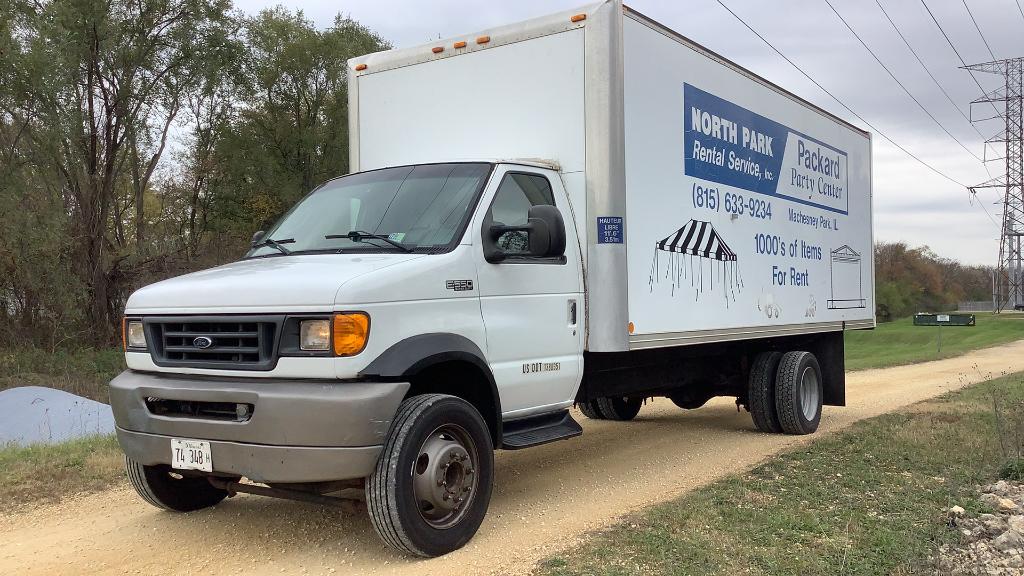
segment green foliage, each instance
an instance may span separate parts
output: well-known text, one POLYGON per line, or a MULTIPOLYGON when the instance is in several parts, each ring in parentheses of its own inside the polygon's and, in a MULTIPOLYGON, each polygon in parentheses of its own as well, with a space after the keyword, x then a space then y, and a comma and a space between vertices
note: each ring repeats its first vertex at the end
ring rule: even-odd
POLYGON ((1007 461, 1000 470, 999 476, 1003 479, 1020 482, 1024 482, 1024 458, 1015 458, 1007 461))
POLYGON ((960 533, 947 525, 946 509, 957 503, 972 512, 983 512, 975 489, 998 474, 999 449, 995 434, 995 419, 987 406, 987 396, 994 387, 1014 396, 1024 395, 1024 376, 1013 375, 923 404, 906 413, 885 415, 861 422, 846 431, 822 439, 771 460, 749 472, 728 477, 678 499, 634 514, 613 528, 595 535, 571 551, 543 562, 535 572, 548 575, 701 574, 831 575, 836 574, 932 574, 929 557, 940 544, 956 541, 960 533))
POLYGON ((231 130, 223 134, 217 150, 224 160, 224 206, 230 216, 229 226, 248 237, 256 230, 270 224, 305 194, 324 181, 348 172, 347 77, 347 59, 388 48, 388 44, 366 28, 351 20, 338 17, 330 28, 320 31, 300 12, 292 14, 281 7, 264 11, 246 22, 244 32, 248 50, 241 62, 240 98, 247 104, 240 109, 231 130))
POLYGON ((120 314, 129 292, 145 283, 238 258, 254 230, 267 224, 320 182, 347 172, 347 58, 389 47, 381 38, 352 20, 339 18, 327 30, 319 30, 300 13, 277 8, 249 18, 233 10, 229 0, 12 0, 0 4, 0 342, 32 342, 52 349, 64 343, 115 343, 120 314))

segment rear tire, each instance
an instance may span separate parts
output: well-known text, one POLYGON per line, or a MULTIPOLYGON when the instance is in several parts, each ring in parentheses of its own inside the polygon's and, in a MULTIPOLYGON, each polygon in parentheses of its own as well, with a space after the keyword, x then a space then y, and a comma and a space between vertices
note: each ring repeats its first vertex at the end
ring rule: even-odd
POLYGON ((400 404, 374 472, 367 480, 365 491, 370 519, 379 536, 387 545, 404 552, 425 557, 440 556, 463 546, 475 535, 487 511, 492 488, 493 470, 493 444, 486 424, 477 410, 462 398, 441 394, 426 394, 406 399, 400 404))
POLYGON ((589 419, 600 420, 606 419, 601 414, 597 405, 597 400, 590 400, 588 401, 581 402, 576 405, 580 412, 589 419))
POLYGON ((195 477, 183 476, 176 478, 170 474, 178 474, 167 465, 145 466, 125 457, 125 467, 129 483, 143 499, 155 507, 174 512, 188 512, 214 506, 228 496, 227 491, 216 488, 204 477, 195 477))
POLYGON ((818 362, 811 352, 792 351, 783 355, 778 368, 776 379, 776 409, 782 430, 788 434, 805 435, 816 431, 820 423, 823 395, 821 370, 818 362))
POLYGON ((637 416, 643 404, 643 399, 632 399, 620 397, 604 397, 596 400, 596 404, 600 414, 607 420, 624 421, 631 420, 637 416))
POLYGON ((761 431, 768 433, 781 433, 782 429, 776 409, 776 373, 783 354, 775 351, 761 352, 755 359, 751 367, 748 386, 748 407, 756 428, 761 431))

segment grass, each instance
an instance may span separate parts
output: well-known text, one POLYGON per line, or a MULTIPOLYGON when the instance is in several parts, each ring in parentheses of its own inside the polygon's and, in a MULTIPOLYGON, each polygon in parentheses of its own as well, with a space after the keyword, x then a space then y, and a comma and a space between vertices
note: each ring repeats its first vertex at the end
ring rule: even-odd
POLYGON ((59 389, 102 402, 108 402, 107 383, 124 369, 123 351, 118 348, 63 350, 52 351, 39 348, 0 348, 0 390, 22 386, 41 386, 59 389))
POLYGON ((976 315, 977 325, 972 327, 934 327, 914 326, 912 317, 878 325, 877 329, 846 332, 846 369, 851 370, 885 367, 933 360, 961 355, 969 351, 1001 344, 1024 338, 1024 314, 1005 313, 1000 315, 981 313, 976 315), (941 353, 937 350, 940 329, 942 341, 941 353))
POLYGON ((123 456, 113 435, 85 438, 54 445, 34 445, 26 447, 0 447, 0 502, 4 503, 4 512, 10 512, 33 504, 55 502, 68 495, 100 491, 123 480, 123 456))
POLYGON ((991 407, 994 390, 1008 402, 1024 402, 1024 375, 1018 374, 986 382, 913 407, 903 413, 885 415, 860 422, 843 432, 775 458, 749 472, 730 476, 676 500, 633 515, 609 530, 595 534, 570 552, 546 559, 534 573, 547 576, 652 574, 768 574, 772 575, 893 574, 934 574, 929 556, 941 545, 960 536, 946 525, 946 510, 956 503, 974 514, 983 511, 974 487, 996 477, 1004 461, 996 432, 998 423, 991 407))

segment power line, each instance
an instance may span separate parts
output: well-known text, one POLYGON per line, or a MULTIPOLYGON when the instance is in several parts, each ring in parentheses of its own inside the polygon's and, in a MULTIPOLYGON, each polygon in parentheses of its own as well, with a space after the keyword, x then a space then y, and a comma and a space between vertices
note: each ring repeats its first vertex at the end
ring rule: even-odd
POLYGON ((984 162, 984 160, 969 149, 958 139, 929 111, 922 104, 906 87, 882 61, 876 54, 863 40, 833 5, 830 0, 824 0, 825 2, 853 35, 875 60, 903 90, 934 123, 938 126, 952 139, 966 151, 980 162, 984 162))
POLYGON ((962 0, 965 8, 978 33, 986 47, 989 53, 993 60, 996 60, 994 53, 981 30, 966 1, 967 0, 962 0))
POLYGON ((1020 0, 1016 0, 1016 3, 1018 7, 1020 13, 1022 17, 1023 20, 1024 18, 1024 7, 1022 7, 1020 0))
POLYGON ((962 187, 967 188, 964 184, 953 178, 917 156, 896 142, 861 116, 823 86, 777 48, 724 3, 723 0, 715 0, 720 5, 741 23, 745 27, 788 63, 792 66, 813 84, 834 100, 847 111, 858 119, 891 144, 928 169, 949 181, 962 187))
MULTIPOLYGON (((965 69, 969 66, 956 48, 952 41, 939 22, 934 14, 928 6, 925 0, 921 0, 922 4, 925 8, 929 15, 944 37, 951 48, 957 56, 965 69)), ((969 74, 981 91, 983 96, 987 95, 988 91, 983 87, 974 75, 973 71, 968 69, 969 74)), ((998 118, 1001 114, 994 104, 990 102, 990 104, 997 113, 998 118)), ((1018 1, 1018 7, 1020 7, 1019 0, 1018 1)))
POLYGON ((984 140, 985 136, 980 132, 976 126, 953 99, 943 87, 909 42, 897 25, 893 21, 879 0, 875 0, 882 13, 902 40, 912 54, 953 107, 964 119, 978 135, 984 140))
MULTIPOLYGON (((974 199, 977 200, 978 204, 992 223, 998 226, 1000 224, 993 217, 985 207, 984 203, 981 199, 977 197, 977 192, 973 190, 969 189, 969 192, 974 199)), ((970 203, 973 205, 973 202, 970 203)))

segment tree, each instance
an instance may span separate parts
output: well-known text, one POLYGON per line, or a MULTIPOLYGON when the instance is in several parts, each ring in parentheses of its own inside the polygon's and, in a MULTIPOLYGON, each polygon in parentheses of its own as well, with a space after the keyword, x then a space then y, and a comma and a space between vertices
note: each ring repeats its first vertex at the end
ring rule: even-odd
POLYGON ((991 296, 990 280, 992 271, 991 267, 975 266, 965 266, 955 261, 939 257, 926 246, 911 248, 902 242, 889 243, 881 242, 875 245, 876 314, 882 321, 906 316, 922 311, 938 312, 953 309, 960 300, 988 300, 991 296))
POLYGON ((61 195, 71 242, 72 271, 85 289, 86 319, 93 328, 104 333, 114 325, 117 281, 127 263, 145 242, 145 202, 147 189, 166 148, 169 135, 188 93, 198 81, 215 73, 230 47, 232 30, 237 27, 228 0, 55 0, 48 2, 14 0, 0 28, 5 52, 0 76, 6 85, 0 96, 0 108, 8 125, 18 127, 19 133, 15 146, 32 166, 55 177, 50 192, 61 195))
POLYGON ((322 181, 347 172, 347 59, 389 47, 379 36, 355 22, 338 16, 331 27, 320 31, 300 13, 277 8, 248 19, 231 10, 230 0, 9 0, 0 4, 0 341, 32 339, 54 345, 66 339, 100 344, 113 338, 124 301, 135 286, 239 257, 253 231, 267 224, 322 181))
POLYGON ((231 188, 224 195, 230 206, 223 207, 238 232, 249 235, 272 221, 304 195, 324 181, 348 172, 347 60, 356 56, 389 48, 387 43, 368 29, 349 19, 337 17, 330 28, 319 32, 301 12, 292 13, 280 8, 264 11, 246 22, 245 35, 248 51, 243 61, 242 74, 245 84, 240 89, 238 118, 233 130, 220 141, 219 154, 224 158, 225 184, 231 188))

